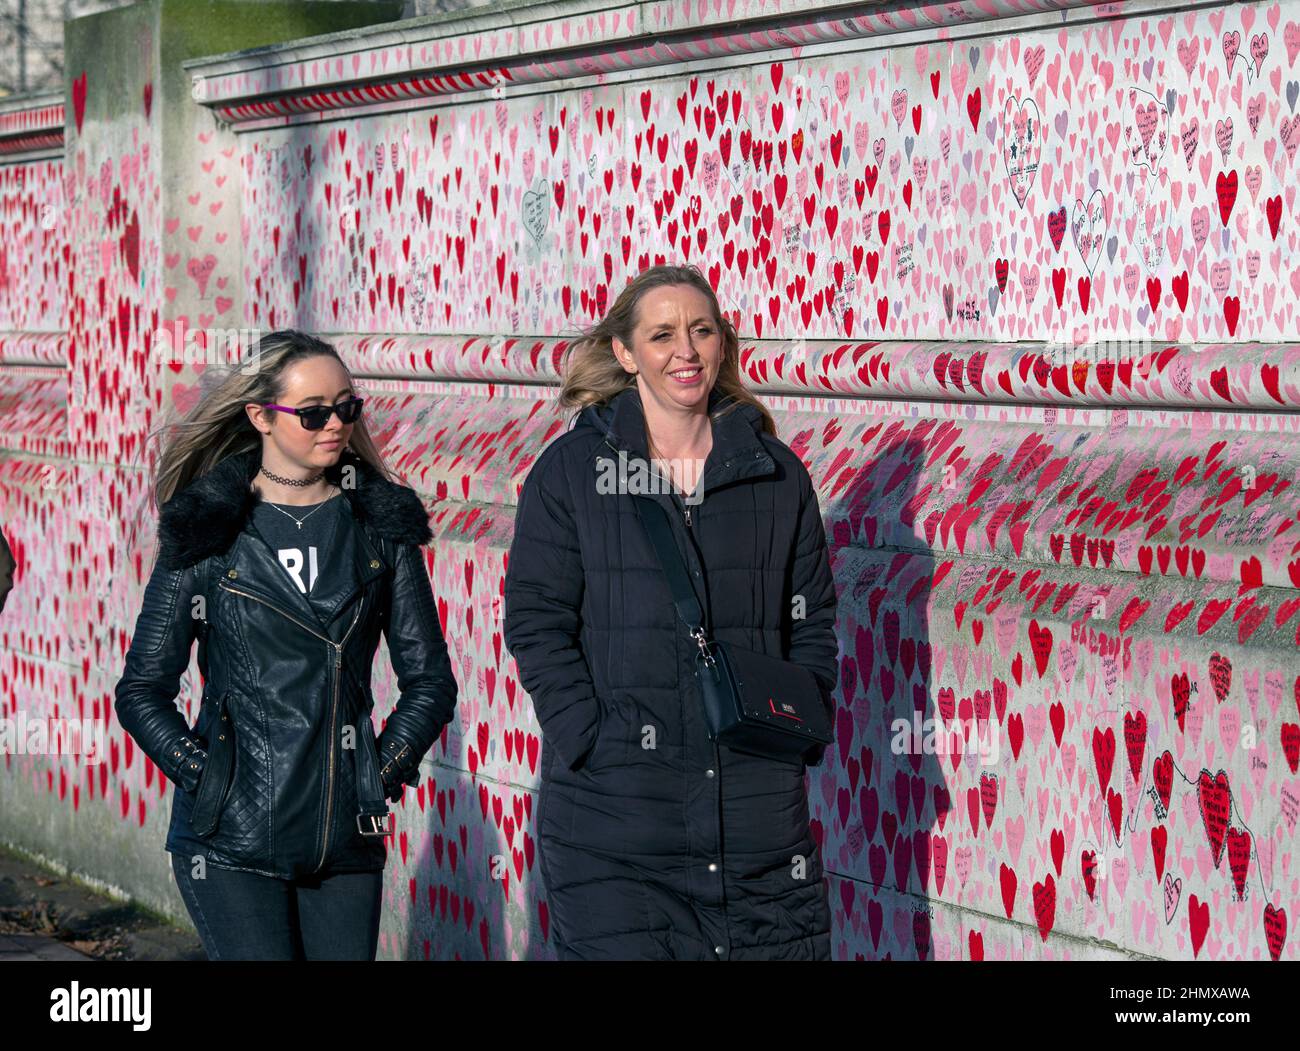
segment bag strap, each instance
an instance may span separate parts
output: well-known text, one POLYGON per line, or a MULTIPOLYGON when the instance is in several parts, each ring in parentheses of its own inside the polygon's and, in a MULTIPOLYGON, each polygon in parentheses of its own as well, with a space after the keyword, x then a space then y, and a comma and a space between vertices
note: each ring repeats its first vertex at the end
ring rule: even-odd
POLYGON ((636 495, 633 500, 638 515, 655 550, 659 562, 666 577, 678 615, 686 627, 688 632, 698 643, 704 632, 703 611, 689 579, 687 571, 673 537, 666 513, 661 505, 650 496, 636 495))

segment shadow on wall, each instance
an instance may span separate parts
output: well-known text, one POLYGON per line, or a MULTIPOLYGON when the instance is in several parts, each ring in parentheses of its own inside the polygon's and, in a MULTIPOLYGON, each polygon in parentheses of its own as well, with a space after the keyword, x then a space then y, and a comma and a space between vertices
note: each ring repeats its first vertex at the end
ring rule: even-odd
MULTIPOLYGON (((415 882, 400 960, 497 960, 511 957, 506 916, 508 895, 515 892, 516 878, 510 845, 491 817, 480 824, 478 813, 465 817, 467 809, 479 807, 478 787, 468 772, 438 766, 439 777, 425 778, 423 787, 428 796, 424 809, 406 807, 405 812, 420 817, 407 831, 410 843, 418 845, 419 855, 406 873, 415 882), (486 829, 497 842, 483 838, 486 829), (449 869, 459 878, 448 881, 449 869)), ((515 847, 521 846, 522 829, 514 829, 515 847)), ((525 893, 531 897, 531 880, 525 880, 525 893)), ((393 891, 410 894, 409 885, 393 891)))
POLYGON ((832 942, 835 959, 893 959, 893 945, 904 947, 907 958, 934 958, 929 880, 932 864, 941 893, 947 858, 946 844, 940 837, 952 807, 943 762, 958 762, 951 750, 973 748, 978 741, 935 732, 931 719, 951 727, 954 716, 952 690, 941 691, 930 711, 930 687, 935 648, 927 618, 935 560, 926 551, 916 552, 915 516, 930 490, 919 491, 928 445, 901 420, 876 423, 863 437, 864 444, 881 426, 899 432, 895 441, 885 435, 875 456, 856 467, 847 488, 825 506, 832 563, 839 591, 840 697, 836 722, 837 769, 830 757, 810 786, 815 808, 825 814, 831 827, 820 830, 832 909, 832 942))
MULTIPOLYGON (((536 790, 505 784, 498 793, 488 793, 488 819, 482 820, 480 792, 487 792, 485 780, 474 781, 468 772, 438 767, 440 777, 425 780, 427 800, 424 810, 407 806, 406 813, 422 814, 422 820, 407 830, 408 842, 419 845, 420 854, 408 873, 417 887, 402 942, 402 960, 462 960, 555 959, 546 913, 538 909, 546 893, 536 861, 536 841, 531 832, 536 790), (448 882, 448 869, 454 873, 454 883, 448 882)), ((410 894, 409 883, 388 892, 410 894)))

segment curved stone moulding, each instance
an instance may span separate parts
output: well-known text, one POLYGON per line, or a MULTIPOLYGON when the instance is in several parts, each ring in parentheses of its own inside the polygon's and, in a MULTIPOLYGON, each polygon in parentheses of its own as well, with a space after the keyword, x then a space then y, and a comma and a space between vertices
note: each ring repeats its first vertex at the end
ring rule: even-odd
POLYGON ((68 433, 67 375, 66 366, 68 337, 65 333, 29 332, 0 332, 0 408, 3 412, 4 426, 0 430, 0 459, 5 454, 24 454, 62 458, 73 456, 74 448, 68 433))
POLYGON ((62 332, 13 332, 0 332, 0 366, 47 366, 59 368, 66 365, 68 353, 68 335, 62 332))
POLYGON ((17 368, 0 368, 0 411, 4 417, 4 426, 0 430, 0 463, 9 455, 24 454, 71 460, 75 448, 68 435, 67 379, 64 370, 17 368))
POLYGON ((26 94, 0 100, 0 156, 62 148, 64 144, 64 130, 65 110, 62 91, 38 94, 26 94))
MULTIPOLYGON (((776 419, 779 435, 806 463, 820 494, 828 533, 839 546, 884 547, 912 553, 1077 572, 1116 582, 1108 602, 1128 608, 1134 583, 1207 590, 1225 584, 1247 606, 1267 590, 1300 588, 1300 562, 1292 550, 1300 541, 1293 482, 1300 470, 1300 440, 1258 427, 1233 431, 1212 426, 1219 413, 1070 411, 1054 418, 1035 408, 1011 417, 999 406, 930 405, 908 400, 834 400, 777 395, 763 398, 776 419)), ((517 493, 538 453, 570 422, 548 386, 373 380, 363 385, 376 419, 392 421, 382 433, 390 464, 425 496, 450 541, 483 540, 508 546, 517 493), (482 513, 467 523, 463 515, 470 506, 482 513)), ((1290 606, 1279 600, 1258 604, 1280 614, 1290 606)), ((1147 615, 1138 603, 1128 615, 1147 615)), ((1186 600, 1170 598, 1168 610, 1186 600)))
MULTIPOLYGON (((1124 408, 1146 406, 1176 409, 1246 409, 1275 412, 1300 410, 1300 344, 1179 344, 1101 340, 1079 347, 1043 343, 773 341, 741 343, 741 368, 747 383, 760 392, 878 398, 910 398, 979 403, 1021 403, 1124 408)), ((558 383, 567 341, 548 337, 482 336, 374 336, 346 334, 330 337, 359 372, 366 375, 478 381, 558 383)))
POLYGON ((17 134, 33 134, 40 131, 56 131, 61 134, 64 126, 65 112, 62 91, 38 95, 22 95, 0 101, 0 138, 17 134))
POLYGON ((63 133, 60 131, 7 137, 0 140, 0 155, 8 155, 34 153, 52 150, 61 151, 64 144, 63 133))
POLYGON ((437 24, 426 29, 429 37, 417 37, 418 31, 383 29, 348 35, 362 46, 342 58, 338 35, 243 55, 214 56, 183 64, 193 77, 193 96, 227 124, 238 125, 513 85, 518 85, 829 42, 945 28, 1012 17, 1099 7, 1095 0, 966 0, 916 7, 887 4, 838 12, 813 3, 766 0, 730 5, 724 17, 718 4, 696 16, 697 5, 663 2, 627 4, 612 11, 590 12, 581 6, 559 17, 519 25, 526 18, 555 10, 549 7, 468 16, 455 23, 473 30, 439 37, 437 24))

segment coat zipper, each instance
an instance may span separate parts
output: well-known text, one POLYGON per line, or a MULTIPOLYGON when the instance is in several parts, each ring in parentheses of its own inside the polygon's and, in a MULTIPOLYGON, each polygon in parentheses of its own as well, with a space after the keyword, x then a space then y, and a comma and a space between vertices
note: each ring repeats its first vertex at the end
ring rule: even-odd
MULTIPOLYGON (((685 525, 687 533, 686 544, 689 549, 698 547, 691 538, 693 534, 691 506, 685 503, 684 498, 679 498, 674 494, 674 500, 680 500, 683 511, 685 525)), ((700 604, 702 616, 705 622, 701 628, 707 627, 711 632, 710 619, 704 600, 700 600, 700 604)))
MULTIPOLYGON (((692 526, 691 508, 683 502, 683 507, 685 524, 688 528, 692 526)), ((619 450, 609 441, 608 437, 604 437, 602 441, 613 451, 618 454, 619 450)), ((670 494, 675 500, 677 494, 670 494)))
POLYGON ((328 730, 329 736, 329 754, 327 780, 327 807, 322 839, 321 858, 315 871, 320 871, 327 857, 332 817, 332 806, 334 794, 335 755, 334 742, 334 720, 337 709, 343 648, 359 619, 362 603, 359 597, 354 617, 341 641, 336 642, 307 625, 303 621, 270 602, 251 593, 220 583, 220 587, 229 592, 249 598, 264 605, 300 626, 306 631, 334 648, 335 653, 332 696, 328 730))

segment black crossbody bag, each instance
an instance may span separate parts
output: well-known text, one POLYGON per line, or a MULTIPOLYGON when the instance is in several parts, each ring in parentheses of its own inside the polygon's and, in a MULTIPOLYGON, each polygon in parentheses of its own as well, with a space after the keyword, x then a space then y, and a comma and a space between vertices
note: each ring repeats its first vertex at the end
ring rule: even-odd
POLYGON ((699 648, 695 661, 695 676, 700 685, 710 739, 738 751, 793 761, 805 757, 816 748, 833 744, 834 737, 824 691, 812 673, 802 666, 734 645, 708 639, 703 624, 703 614, 675 542, 664 508, 650 497, 639 496, 633 500, 669 584, 678 616, 699 648))

